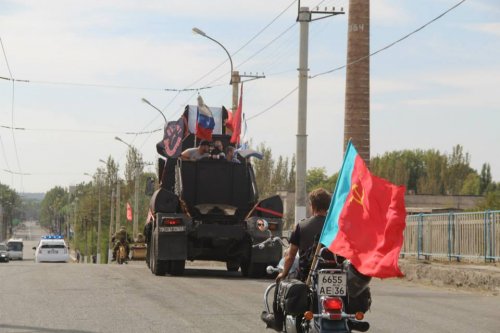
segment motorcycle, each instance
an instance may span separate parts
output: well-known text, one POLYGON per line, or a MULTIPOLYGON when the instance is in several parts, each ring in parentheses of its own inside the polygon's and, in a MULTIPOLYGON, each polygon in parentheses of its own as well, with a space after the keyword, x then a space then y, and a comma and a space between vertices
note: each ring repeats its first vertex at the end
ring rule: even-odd
MULTIPOLYGON (((287 277, 278 284, 274 283, 268 286, 264 293, 264 310, 260 318, 266 323, 268 328, 272 328, 279 332, 295 333, 324 332, 350 332, 354 330, 364 332, 369 329, 369 323, 362 320, 371 303, 370 293, 368 285, 371 278, 363 275, 354 268, 349 261, 335 255, 323 247, 316 256, 316 260, 311 268, 309 285, 297 279, 299 275, 299 260, 297 256, 287 277), (274 298, 271 308, 269 300, 274 293, 274 298)), ((283 270, 284 260, 283 258, 277 267, 268 266, 267 270, 268 274, 278 273, 283 270)), ((271 238, 256 246, 265 246, 270 243, 279 240, 271 238)), ((284 242, 279 242, 284 246, 284 242)))
POLYGON ((117 263, 121 265, 122 264, 127 263, 128 259, 126 245, 124 242, 119 242, 118 247, 118 248, 116 251, 116 259, 117 263))

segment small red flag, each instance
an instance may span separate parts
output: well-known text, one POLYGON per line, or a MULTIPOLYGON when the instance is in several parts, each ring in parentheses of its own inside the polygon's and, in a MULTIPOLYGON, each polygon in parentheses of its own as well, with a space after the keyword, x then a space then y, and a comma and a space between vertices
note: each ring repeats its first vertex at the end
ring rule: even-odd
POLYGON ((239 144, 240 142, 241 127, 242 119, 242 102, 243 88, 243 84, 241 84, 240 96, 239 101, 238 107, 235 114, 233 114, 232 122, 233 132, 231 137, 230 142, 234 144, 239 144))
POLYGON ((127 211, 126 212, 126 216, 128 221, 132 221, 133 219, 133 215, 132 208, 128 202, 127 201, 127 205, 126 207, 127 211))

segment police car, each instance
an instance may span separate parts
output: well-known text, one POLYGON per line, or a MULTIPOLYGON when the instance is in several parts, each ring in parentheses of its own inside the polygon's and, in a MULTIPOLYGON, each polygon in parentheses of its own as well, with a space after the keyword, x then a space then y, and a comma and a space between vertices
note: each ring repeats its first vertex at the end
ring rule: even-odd
POLYGON ((32 247, 35 251, 35 263, 46 262, 69 262, 69 249, 65 242, 63 237, 58 235, 48 235, 42 237, 37 247, 32 247))

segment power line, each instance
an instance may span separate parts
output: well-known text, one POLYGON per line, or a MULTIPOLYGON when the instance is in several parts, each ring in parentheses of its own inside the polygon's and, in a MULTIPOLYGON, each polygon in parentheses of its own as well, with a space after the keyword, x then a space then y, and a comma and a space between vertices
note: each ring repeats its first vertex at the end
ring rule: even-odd
POLYGON ((161 128, 156 129, 149 131, 141 131, 137 132, 131 131, 115 131, 93 130, 85 130, 73 129, 51 128, 35 128, 17 127, 13 127, 4 125, 0 125, 0 127, 13 130, 31 131, 46 132, 55 132, 76 133, 80 133, 103 134, 118 134, 137 135, 148 134, 158 132, 164 130, 161 128))
POLYGON ((185 92, 198 91, 210 89, 223 85, 202 86, 202 87, 180 89, 176 88, 158 88, 130 86, 116 85, 110 85, 95 83, 81 83, 77 82, 57 81, 40 80, 18 79, 0 76, 0 79, 15 82, 38 84, 60 85, 75 86, 87 87, 106 88, 117 89, 140 90, 156 91, 177 92, 185 92))
POLYGON ((362 57, 342 66, 308 77, 311 79, 313 79, 319 76, 325 75, 345 68, 355 64, 390 48, 395 45, 399 43, 425 28, 456 8, 465 2, 467 0, 462 0, 444 12, 408 34, 378 50, 366 56, 362 57))
MULTIPOLYGON (((234 56, 247 46, 259 36, 266 30, 279 18, 293 6, 297 1, 298 0, 294 0, 283 10, 265 26, 260 30, 243 45, 241 47, 231 54, 231 56, 234 56)), ((220 63, 194 82, 188 85, 188 87, 189 87, 199 82, 205 78, 223 65, 229 60, 225 59, 224 61, 220 63)), ((217 81, 221 78, 220 77, 215 80, 210 81, 213 82, 217 81)), ((227 71, 226 74, 224 75, 227 75, 227 71)))
MULTIPOLYGON (((368 55, 355 60, 350 63, 344 65, 325 72, 319 73, 315 75, 308 77, 311 79, 337 71, 347 67, 384 51, 406 39, 433 23, 465 2, 467 0, 462 0, 444 12, 415 30, 397 40, 378 50, 368 55)), ((251 117, 247 118, 247 122, 248 121, 261 115, 269 111, 273 108, 279 104, 288 97, 295 91, 299 88, 296 87, 272 105, 264 110, 251 117)))
POLYGON ((279 104, 287 98, 296 91, 298 90, 298 85, 284 96, 277 101, 269 107, 262 111, 252 116, 247 118, 247 121, 249 121, 265 113, 273 108, 279 104))
MULTIPOLYGON (((15 82, 13 79, 12 71, 11 71, 10 67, 2 39, 0 37, 0 42, 2 49, 7 68, 11 79, 12 79, 12 84, 11 107, 11 125, 12 129, 14 126, 15 96, 15 82)), ((23 191, 23 183, 22 170, 20 162, 19 156, 16 139, 15 136, 15 132, 13 129, 11 130, 14 148, 17 164, 18 170, 20 171, 19 175, 22 177, 20 177, 21 183, 21 191, 23 191)))

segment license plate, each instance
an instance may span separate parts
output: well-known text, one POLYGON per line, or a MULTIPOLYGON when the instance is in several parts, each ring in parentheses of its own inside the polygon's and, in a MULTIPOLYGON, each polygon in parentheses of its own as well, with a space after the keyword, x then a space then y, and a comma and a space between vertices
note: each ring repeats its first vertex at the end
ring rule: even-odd
POLYGON ((167 227, 159 227, 159 232, 181 232, 185 231, 186 227, 184 226, 169 226, 167 227))
POLYGON ((46 252, 49 254, 58 254, 58 251, 53 249, 51 249, 46 252))
POLYGON ((320 296, 346 296, 346 273, 338 272, 340 273, 324 272, 318 272, 318 292, 320 296))

